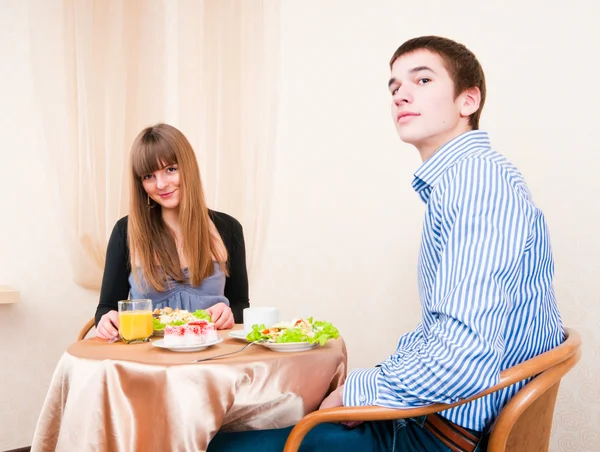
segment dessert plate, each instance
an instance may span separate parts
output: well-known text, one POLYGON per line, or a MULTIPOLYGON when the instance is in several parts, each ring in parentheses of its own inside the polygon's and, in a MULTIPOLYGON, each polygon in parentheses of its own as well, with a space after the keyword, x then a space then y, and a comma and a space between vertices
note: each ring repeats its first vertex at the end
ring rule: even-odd
POLYGON ((164 346, 164 339, 157 340, 152 342, 152 346, 178 352, 190 352, 199 351, 211 346, 215 345, 223 341, 223 338, 218 338, 216 341, 208 342, 204 344, 192 345, 168 346, 164 346))

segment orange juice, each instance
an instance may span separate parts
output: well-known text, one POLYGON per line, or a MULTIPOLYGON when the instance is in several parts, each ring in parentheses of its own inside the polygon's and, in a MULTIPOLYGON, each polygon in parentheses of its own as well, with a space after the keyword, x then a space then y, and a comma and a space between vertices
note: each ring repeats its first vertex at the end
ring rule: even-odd
POLYGON ((130 341, 138 339, 147 339, 153 334, 153 324, 152 313, 149 311, 125 311, 123 312, 119 312, 119 331, 122 338, 126 341, 130 341))

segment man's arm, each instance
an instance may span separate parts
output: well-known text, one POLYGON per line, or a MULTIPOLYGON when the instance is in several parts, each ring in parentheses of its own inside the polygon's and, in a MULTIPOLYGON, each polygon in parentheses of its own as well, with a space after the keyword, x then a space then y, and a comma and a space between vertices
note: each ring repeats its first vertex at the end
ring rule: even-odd
POLYGON ((344 405, 377 405, 398 408, 425 405, 438 402, 451 403, 478 393, 498 382, 503 351, 503 332, 507 312, 510 308, 508 295, 513 289, 529 233, 524 201, 511 183, 506 172, 491 161, 466 160, 456 165, 454 178, 442 195, 437 209, 441 219, 440 250, 422 248, 422 259, 438 259, 433 285, 423 288, 430 293, 428 305, 423 308, 430 314, 423 318, 423 334, 420 341, 402 346, 376 369, 358 369, 350 373, 345 384, 344 405))
MULTIPOLYGON (((376 398, 377 390, 377 377, 381 368, 385 361, 373 368, 363 369, 357 369, 351 372, 348 376, 344 387, 343 402, 343 406, 373 405, 376 398)), ((394 354, 406 354, 422 345, 422 327, 420 323, 415 330, 401 336, 394 354)))

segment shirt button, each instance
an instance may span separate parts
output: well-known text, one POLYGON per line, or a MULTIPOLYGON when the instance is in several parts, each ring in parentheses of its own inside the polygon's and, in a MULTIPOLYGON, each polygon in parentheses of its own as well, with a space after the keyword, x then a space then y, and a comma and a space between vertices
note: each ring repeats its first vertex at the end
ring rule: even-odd
POLYGON ((366 398, 362 395, 360 396, 359 397, 359 401, 361 402, 365 402, 366 398))

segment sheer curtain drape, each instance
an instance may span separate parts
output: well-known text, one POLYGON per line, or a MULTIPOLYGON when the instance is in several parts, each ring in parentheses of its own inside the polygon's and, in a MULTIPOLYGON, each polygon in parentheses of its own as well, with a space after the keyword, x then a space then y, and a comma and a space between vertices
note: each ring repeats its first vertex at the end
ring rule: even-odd
POLYGON ((37 117, 32 118, 43 131, 44 147, 40 153, 57 176, 64 210, 65 242, 69 249, 75 281, 86 288, 98 289, 101 281, 107 241, 115 221, 128 212, 129 148, 136 134, 145 126, 164 120, 185 132, 197 153, 206 190, 209 206, 235 216, 244 225, 251 282, 256 275, 268 223, 276 127, 276 115, 278 39, 278 2, 266 0, 168 0, 83 0, 41 1, 29 2, 29 34, 37 117))

